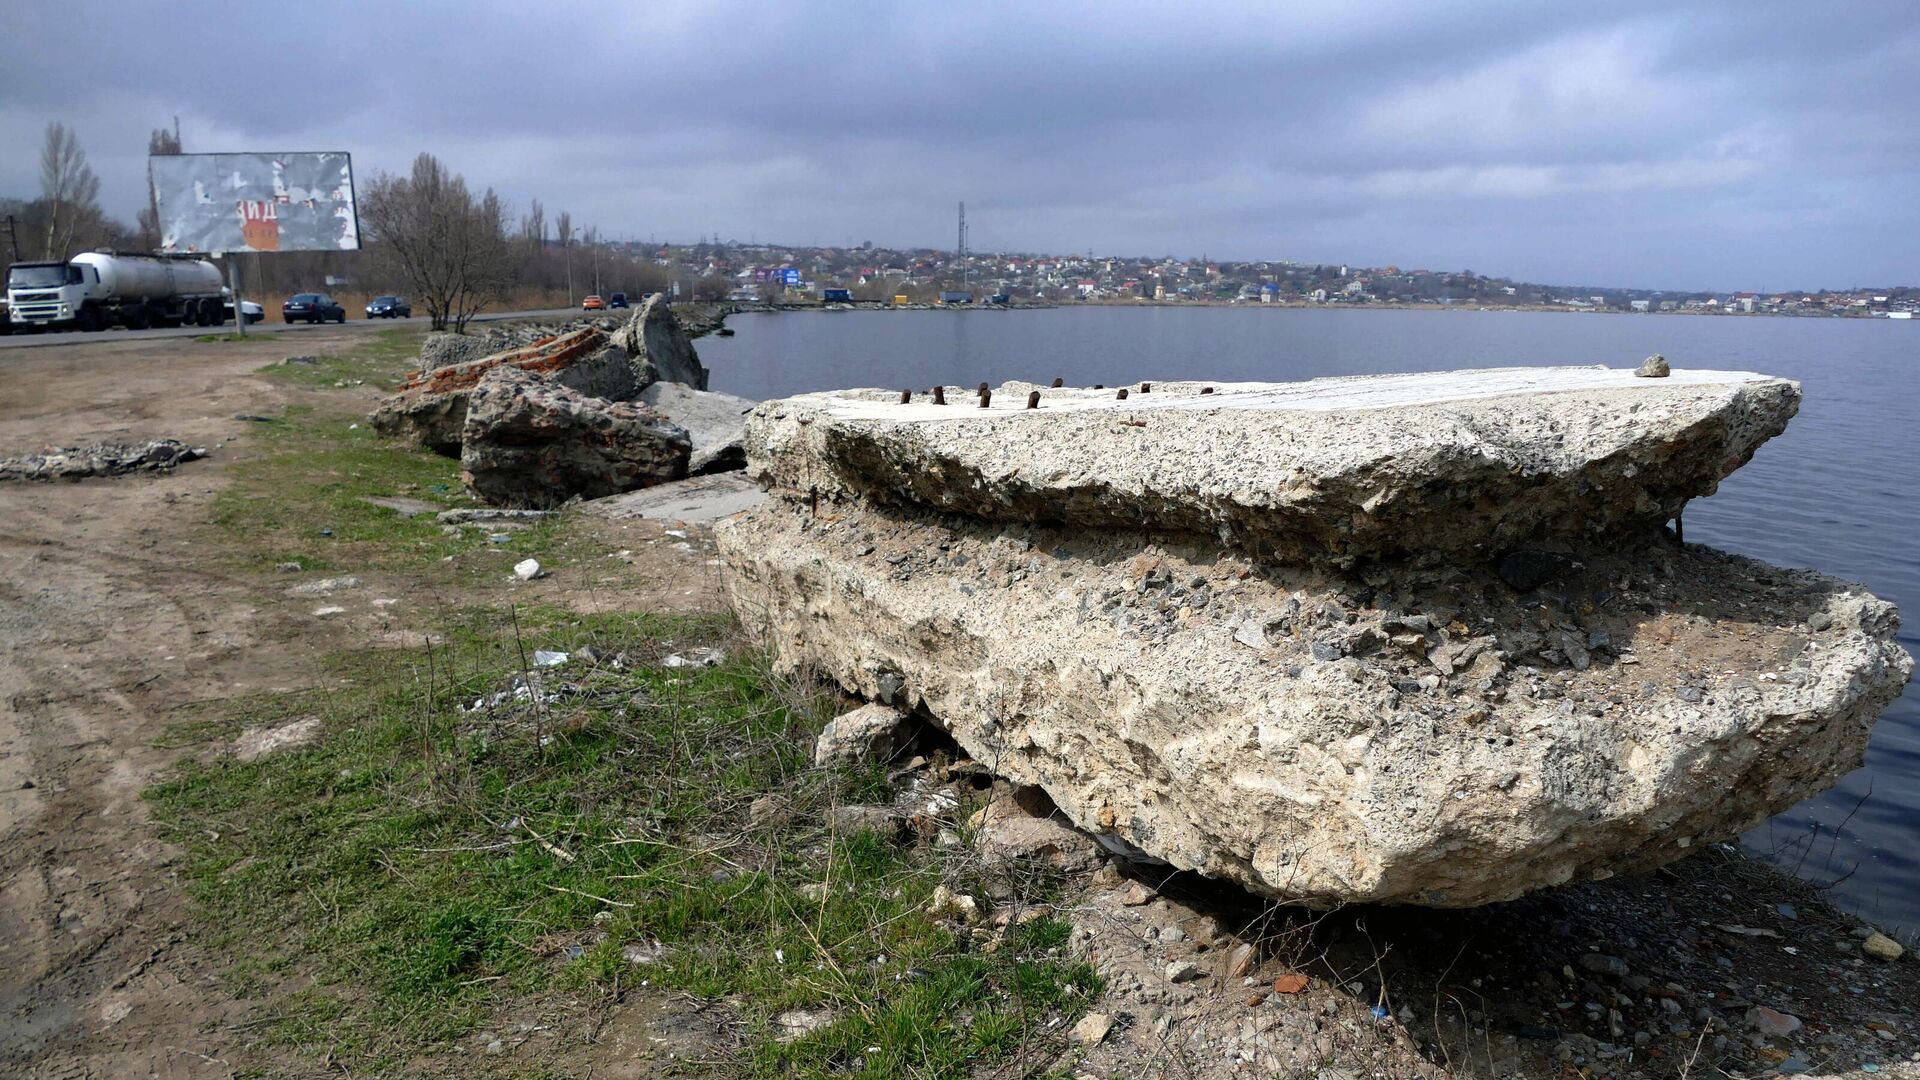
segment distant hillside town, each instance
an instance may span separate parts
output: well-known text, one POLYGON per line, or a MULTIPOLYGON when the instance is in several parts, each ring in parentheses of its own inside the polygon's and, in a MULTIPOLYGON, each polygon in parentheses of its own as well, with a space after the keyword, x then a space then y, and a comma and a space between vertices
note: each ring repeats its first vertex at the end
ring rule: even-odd
POLYGON ((703 282, 707 292, 726 281, 728 300, 768 302, 844 302, 939 304, 1177 303, 1357 306, 1435 306, 1547 308, 1575 311, 1672 312, 1912 318, 1920 308, 1920 288, 1904 287, 1807 292, 1686 292, 1608 287, 1545 285, 1451 270, 1310 263, 1284 260, 1234 261, 1194 258, 984 253, 873 247, 807 247, 718 241, 688 245, 613 243, 628 258, 653 262, 672 282, 703 282))

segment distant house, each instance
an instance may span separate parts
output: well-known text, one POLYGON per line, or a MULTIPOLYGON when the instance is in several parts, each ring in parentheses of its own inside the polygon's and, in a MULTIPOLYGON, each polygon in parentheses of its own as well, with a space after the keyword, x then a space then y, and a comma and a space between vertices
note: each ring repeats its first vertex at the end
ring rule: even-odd
POLYGON ((1633 311, 1640 312, 1646 312, 1650 310, 1651 304, 1650 300, 1641 299, 1630 301, 1630 307, 1633 311))

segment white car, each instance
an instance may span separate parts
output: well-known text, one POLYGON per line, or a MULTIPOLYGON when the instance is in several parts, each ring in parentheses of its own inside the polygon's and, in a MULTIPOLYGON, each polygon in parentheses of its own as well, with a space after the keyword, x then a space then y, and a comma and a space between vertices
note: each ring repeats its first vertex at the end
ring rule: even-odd
MULTIPOLYGON (((242 307, 248 324, 260 323, 264 318, 264 308, 256 302, 242 300, 242 307)), ((233 317, 233 305, 232 300, 228 299, 225 304, 225 314, 230 321, 233 317)))

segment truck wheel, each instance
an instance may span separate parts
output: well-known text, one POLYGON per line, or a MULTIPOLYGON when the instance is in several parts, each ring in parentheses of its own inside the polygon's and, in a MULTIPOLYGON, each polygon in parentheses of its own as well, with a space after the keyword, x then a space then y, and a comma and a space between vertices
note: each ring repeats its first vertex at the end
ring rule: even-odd
POLYGON ((84 307, 77 321, 78 328, 85 332, 98 332, 104 330, 104 321, 98 307, 84 307))
POLYGON ((144 303, 132 305, 125 309, 123 315, 123 322, 129 330, 143 330, 149 327, 150 319, 148 307, 144 303))

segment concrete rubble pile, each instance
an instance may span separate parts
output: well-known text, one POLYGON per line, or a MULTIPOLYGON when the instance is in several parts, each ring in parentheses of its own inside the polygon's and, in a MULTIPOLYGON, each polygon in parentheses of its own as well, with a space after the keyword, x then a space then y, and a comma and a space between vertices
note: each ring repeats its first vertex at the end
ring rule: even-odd
POLYGON ((140 443, 95 443, 82 447, 53 448, 37 453, 0 458, 0 481, 33 480, 37 481, 76 480, 141 472, 165 472, 183 463, 205 458, 206 448, 191 447, 171 438, 140 443))
POLYGON ((708 377, 687 334, 662 297, 650 297, 616 330, 588 322, 553 333, 522 329, 488 331, 487 343, 507 346, 474 358, 475 346, 434 334, 422 351, 422 367, 371 415, 370 423, 380 434, 414 440, 438 453, 461 458, 471 491, 498 506, 545 508, 574 498, 609 495, 696 473, 738 468, 745 460, 739 446, 748 401, 705 391, 708 377), (476 414, 471 404, 486 395, 493 406, 476 414), (551 442, 543 452, 528 440, 551 442))
POLYGON ((1067 818, 1113 850, 1140 853, 1287 901, 1475 906, 1558 884, 1650 869, 1735 833, 1832 784, 1861 760, 1871 723, 1906 683, 1913 662, 1895 642, 1896 611, 1857 586, 1680 542, 1665 526, 1785 427, 1799 404, 1797 384, 1746 373, 1677 370, 1657 379, 1601 368, 1541 368, 1205 386, 1186 382, 1077 390, 1011 383, 981 391, 853 391, 768 402, 747 421, 748 472, 776 496, 716 529, 735 607, 789 670, 819 673, 874 701, 923 712, 1004 778, 1043 789, 1067 818))

